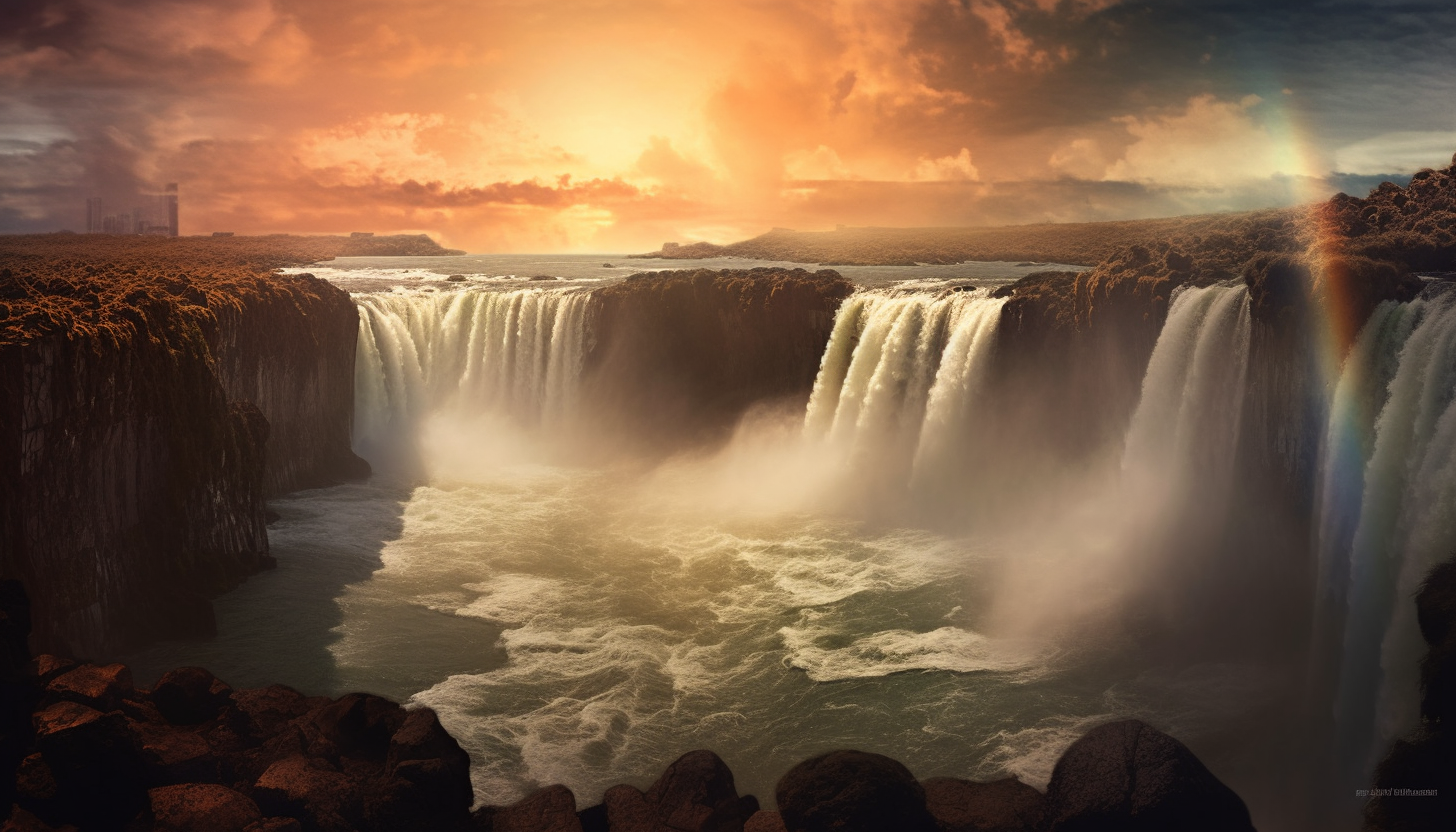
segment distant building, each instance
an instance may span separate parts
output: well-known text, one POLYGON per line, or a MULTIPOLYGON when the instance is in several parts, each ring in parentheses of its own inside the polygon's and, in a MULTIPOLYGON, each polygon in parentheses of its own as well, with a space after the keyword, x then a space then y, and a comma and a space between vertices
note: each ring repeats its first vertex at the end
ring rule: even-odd
POLYGON ((87 198, 87 233, 152 235, 174 237, 178 236, 179 219, 178 214, 178 183, 168 183, 162 193, 141 194, 127 199, 115 199, 99 197, 87 198))

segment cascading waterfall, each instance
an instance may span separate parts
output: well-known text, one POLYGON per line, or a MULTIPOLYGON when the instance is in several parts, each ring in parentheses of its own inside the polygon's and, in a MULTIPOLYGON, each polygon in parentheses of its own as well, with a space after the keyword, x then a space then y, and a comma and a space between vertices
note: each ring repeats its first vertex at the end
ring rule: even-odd
POLYGON ((1449 294, 1433 299, 1382 305, 1366 326, 1344 368, 1328 430, 1320 523, 1317 635, 1324 644, 1340 644, 1336 670, 1325 671, 1335 684, 1333 717, 1339 729, 1337 752, 1346 779, 1359 784, 1389 744, 1418 724, 1418 660, 1424 648, 1411 601, 1427 571, 1456 552, 1456 324, 1456 300, 1449 294))
MULTIPOLYGON (((1168 317, 1157 341, 1145 375, 1140 399, 1127 431, 1122 462, 1124 488, 1147 499, 1156 499, 1159 512, 1183 507, 1193 497, 1223 501, 1229 486, 1240 426, 1249 353, 1250 316, 1247 289, 1242 286, 1211 286, 1179 290, 1172 300, 1168 317)), ((1206 501, 1200 510, 1209 513, 1206 501)))
POLYGON ((852 470, 874 473, 890 482, 906 484, 928 475, 932 467, 943 460, 973 419, 977 399, 984 391, 989 361, 1003 302, 980 291, 957 291, 938 294, 902 291, 863 291, 852 296, 841 306, 814 385, 805 419, 805 435, 846 449, 852 470))
POLYGON ((582 290, 520 290, 504 292, 469 290, 451 293, 400 293, 356 295, 361 320, 356 363, 355 449, 367 458, 383 454, 416 426, 421 418, 446 406, 505 416, 525 428, 558 428, 574 410, 585 346, 585 316, 589 295, 582 290))

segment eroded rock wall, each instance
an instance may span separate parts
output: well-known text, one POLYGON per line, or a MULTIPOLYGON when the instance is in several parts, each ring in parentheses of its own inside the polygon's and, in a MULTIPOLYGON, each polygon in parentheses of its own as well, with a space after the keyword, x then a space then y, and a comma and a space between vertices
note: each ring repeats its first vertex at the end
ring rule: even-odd
POLYGON ((723 435, 754 403, 779 400, 803 407, 811 390, 838 306, 855 288, 836 272, 770 269, 716 271, 704 270, 637 275, 593 293, 589 324, 592 342, 586 358, 585 381, 593 410, 631 441, 668 445, 723 435))

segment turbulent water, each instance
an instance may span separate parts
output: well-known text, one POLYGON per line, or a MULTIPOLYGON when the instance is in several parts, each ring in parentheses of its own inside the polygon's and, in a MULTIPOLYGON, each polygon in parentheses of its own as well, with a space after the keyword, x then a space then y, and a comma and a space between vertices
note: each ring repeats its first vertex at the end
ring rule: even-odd
MULTIPOLYGON (((370 482, 295 494, 272 504, 283 517, 269 532, 280 566, 218 601, 220 638, 205 645, 163 645, 131 659, 143 679, 178 664, 204 664, 240 686, 280 681, 319 693, 364 689, 433 707, 470 753, 479 802, 510 803, 542 784, 567 783, 585 808, 618 781, 646 785, 679 753, 705 746, 721 753, 744 790, 770 802, 777 777, 807 755, 852 746, 900 758, 919 776, 1016 777, 1043 787, 1061 750, 1090 726, 1115 717, 1140 717, 1180 737, 1277 829, 1288 796, 1268 787, 1290 766, 1287 697, 1298 682, 1288 668, 1249 661, 1150 658, 1124 642, 1075 630, 1102 585, 1146 583, 1179 554, 1173 520, 1219 525, 1241 428, 1250 334, 1247 291, 1231 285, 1184 289, 1174 299, 1108 492, 1050 509, 1021 533, 932 529, 836 500, 870 478, 907 506, 965 480, 996 481, 974 453, 1001 414, 986 377, 1002 303, 981 291, 887 288, 858 291, 840 308, 808 407, 798 420, 746 426, 722 453, 653 465, 594 465, 570 454, 564 427, 592 429, 577 392, 588 331, 580 286, 470 285, 462 290, 361 293, 355 446, 377 466, 370 482)), ((1361 338, 1337 393, 1325 458, 1320 550, 1323 634, 1345 714, 1385 714, 1348 738, 1368 753, 1410 724, 1416 640, 1399 598, 1453 542, 1456 312, 1435 300, 1382 307, 1361 338)))

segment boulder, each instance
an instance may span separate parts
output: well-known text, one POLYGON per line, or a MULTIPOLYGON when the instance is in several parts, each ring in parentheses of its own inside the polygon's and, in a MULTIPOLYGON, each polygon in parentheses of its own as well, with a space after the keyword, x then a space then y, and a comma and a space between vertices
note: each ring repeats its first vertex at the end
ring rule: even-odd
POLYGON ((613 832, 657 832, 656 814, 642 791, 632 786, 624 784, 612 787, 604 795, 603 800, 609 828, 613 832))
POLYGON ((385 766, 387 772, 406 779, 432 794, 439 800, 468 810, 474 801, 473 786, 470 779, 470 757, 440 724, 436 713, 428 708, 416 708, 403 712, 404 718, 389 740, 385 766), (439 766, 406 766, 413 761, 437 761, 439 766))
POLYGON ((938 827, 926 808, 924 788, 902 764, 882 755, 852 750, 841 750, 818 756, 800 763, 783 776, 777 784, 776 797, 780 814, 787 832, 871 832, 892 829, 908 832, 933 832, 938 827))
POLYGON ((330 832, 352 828, 354 821, 362 817, 364 805, 361 784, 345 774, 329 769, 324 762, 300 756, 292 756, 272 764, 254 784, 253 793, 259 808, 271 815, 285 815, 303 820, 306 825, 330 832))
POLYGON ((384 759, 389 751, 392 736, 405 722, 406 714, 397 703, 377 696, 361 693, 351 693, 316 711, 311 719, 323 736, 343 753, 361 757, 384 759))
POLYGON ((289 817, 268 817, 254 822, 245 828, 244 832, 304 832, 303 826, 297 819, 289 817))
POLYGON ((229 788, 215 784, 189 783, 150 789, 149 799, 156 832, 242 832, 262 817, 257 804, 247 797, 229 788))
POLYGON ((103 826, 131 818, 146 805, 146 794, 142 784, 142 769, 134 743, 124 718, 119 712, 103 713, 86 705, 63 700, 33 715, 37 749, 52 772, 59 791, 60 801, 75 809, 70 818, 79 824, 103 826))
POLYGON ((739 829, 748 816, 758 809, 756 798, 752 800, 751 808, 739 800, 732 773, 723 761, 712 751, 698 750, 684 755, 673 763, 646 793, 645 798, 652 808, 658 822, 669 829, 684 832, 714 832, 718 830, 739 829))
POLYGON ((780 813, 760 810, 749 817, 744 826, 744 832, 787 832, 781 817, 780 813))
POLYGON ((193 725, 209 721, 217 717, 232 695, 232 689, 205 669, 196 667, 185 667, 169 671, 161 677, 153 688, 151 697, 153 703, 165 718, 174 725, 193 725))
POLYGON ((199 734, 166 726, 131 723, 130 729, 146 769, 148 782, 165 786, 201 782, 220 782, 222 773, 220 762, 211 745, 199 734))
POLYGON ((274 685, 264 688, 235 691, 232 697, 233 704, 244 719, 247 732, 257 739, 264 740, 277 734, 283 725, 307 713, 318 703, 292 688, 284 685, 274 685))
POLYGON ((986 783, 947 778, 934 778, 924 782, 927 807, 943 832, 1028 832, 1039 829, 1044 815, 1045 795, 1013 777, 986 783))
POLYGON ((46 692, 52 696, 107 711, 117 708, 123 699, 131 697, 134 693, 131 671, 125 665, 117 664, 102 666, 85 664, 59 675, 47 685, 46 692))
POLYGON ((491 832, 583 832, 577 815, 574 795, 566 786, 554 785, 538 791, 519 802, 510 806, 494 808, 490 813, 491 832))
POLYGON ((1249 814, 1241 798, 1209 772, 1199 759, 1181 742, 1135 719, 1100 725, 1072 744, 1057 762, 1047 792, 1047 828, 1053 832, 1087 832, 1100 831, 1135 832, 1176 829, 1186 832, 1253 832, 1249 814))

